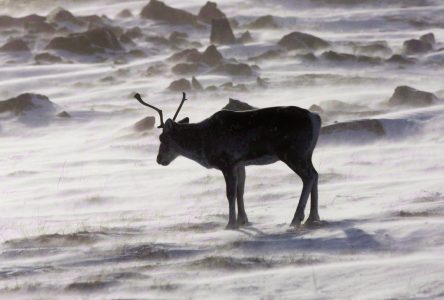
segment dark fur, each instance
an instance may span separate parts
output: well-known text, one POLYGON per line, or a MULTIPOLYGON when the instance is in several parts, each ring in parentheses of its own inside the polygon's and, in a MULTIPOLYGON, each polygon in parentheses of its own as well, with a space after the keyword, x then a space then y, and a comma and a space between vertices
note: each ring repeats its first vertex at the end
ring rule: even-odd
POLYGON ((311 193, 311 210, 307 222, 319 222, 317 207, 317 189, 318 175, 312 164, 312 154, 317 141, 321 124, 321 120, 318 115, 301 108, 291 106, 289 107, 275 107, 239 112, 223 110, 216 113, 210 117, 199 123, 189 124, 187 119, 176 123, 170 119, 166 122, 160 137, 161 143, 157 160, 158 164, 167 165, 177 157, 181 155, 193 160, 205 167, 221 170, 225 178, 227 194, 229 205, 229 217, 228 228, 232 228, 248 223, 247 216, 244 209, 243 196, 245 180, 245 166, 270 164, 280 160, 287 164, 303 180, 303 188, 297 209, 291 225, 298 225, 304 220, 304 211, 309 194, 311 193), (236 197, 238 206, 238 216, 236 221, 235 206, 236 197))

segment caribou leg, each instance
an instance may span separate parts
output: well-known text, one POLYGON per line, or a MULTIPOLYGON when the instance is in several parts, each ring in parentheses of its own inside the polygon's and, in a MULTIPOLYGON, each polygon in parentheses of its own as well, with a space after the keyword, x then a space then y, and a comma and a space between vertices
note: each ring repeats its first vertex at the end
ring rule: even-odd
POLYGON ((311 194, 311 200, 310 213, 308 218, 307 219, 306 224, 311 225, 319 224, 320 222, 320 218, 318 212, 318 176, 316 176, 315 180, 312 187, 311 194))
POLYGON ((303 186, 297 208, 290 226, 299 226, 305 217, 304 211, 309 196, 312 189, 313 185, 317 180, 318 175, 311 162, 311 158, 304 161, 298 160, 292 160, 287 158, 283 161, 302 179, 303 186))
POLYGON ((248 223, 248 219, 247 215, 245 211, 243 197, 244 193, 245 181, 246 174, 245 173, 245 167, 241 165, 238 169, 237 191, 237 205, 238 211, 237 222, 239 226, 245 225, 248 223))
POLYGON ((235 203, 236 199, 237 181, 237 170, 234 168, 230 168, 230 169, 222 171, 226 182, 226 195, 228 200, 229 206, 229 221, 226 227, 226 229, 234 229, 238 227, 236 220, 236 208, 235 203))

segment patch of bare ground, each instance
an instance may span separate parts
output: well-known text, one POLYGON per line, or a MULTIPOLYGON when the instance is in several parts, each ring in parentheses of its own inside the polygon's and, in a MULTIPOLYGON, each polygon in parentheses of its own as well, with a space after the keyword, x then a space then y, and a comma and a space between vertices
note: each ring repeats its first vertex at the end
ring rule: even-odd
POLYGON ((69 247, 95 243, 106 235, 102 232, 94 232, 82 231, 77 233, 61 234, 56 233, 54 234, 47 234, 19 239, 15 239, 6 241, 5 245, 11 248, 33 248, 56 247, 69 247))

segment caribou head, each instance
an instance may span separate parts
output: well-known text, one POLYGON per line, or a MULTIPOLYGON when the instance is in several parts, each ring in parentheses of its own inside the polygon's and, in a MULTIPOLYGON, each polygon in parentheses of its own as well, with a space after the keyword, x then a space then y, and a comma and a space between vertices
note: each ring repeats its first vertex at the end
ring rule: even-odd
POLYGON ((172 161, 180 155, 179 146, 176 141, 177 141, 176 134, 177 136, 177 123, 183 124, 185 123, 189 123, 189 118, 187 117, 177 122, 175 121, 183 105, 186 100, 186 94, 187 93, 183 92, 183 96, 181 102, 172 119, 168 118, 164 123, 162 110, 158 108, 143 101, 139 93, 136 93, 134 96, 141 104, 151 108, 157 111, 159 115, 160 120, 160 124, 157 128, 162 128, 162 134, 159 136, 160 144, 159 150, 157 158, 157 163, 161 165, 165 166, 169 165, 172 161))

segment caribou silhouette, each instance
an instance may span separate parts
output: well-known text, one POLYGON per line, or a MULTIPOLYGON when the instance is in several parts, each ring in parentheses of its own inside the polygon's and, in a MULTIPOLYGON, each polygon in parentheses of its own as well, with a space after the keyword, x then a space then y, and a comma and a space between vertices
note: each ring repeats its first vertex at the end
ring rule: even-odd
POLYGON ((273 163, 280 160, 290 167, 302 180, 303 186, 298 205, 291 226, 299 226, 304 219, 304 211, 309 196, 311 193, 311 208, 306 224, 312 224, 320 222, 318 211, 318 174, 312 163, 312 156, 319 135, 321 124, 321 119, 318 115, 307 110, 293 106, 264 108, 239 112, 226 110, 219 111, 208 118, 198 123, 190 124, 188 118, 175 122, 183 103, 187 100, 185 92, 173 119, 167 119, 164 124, 162 110, 143 101, 139 93, 134 96, 140 103, 153 109, 159 113, 162 132, 159 137, 160 141, 157 163, 166 166, 180 155, 188 158, 207 168, 214 168, 222 171, 226 184, 226 194, 229 205, 229 219, 226 229, 233 229, 248 223, 248 219, 245 210, 243 198, 245 182, 245 167, 249 165, 264 165, 273 163), (236 220, 236 198, 237 200, 238 214, 236 220))

